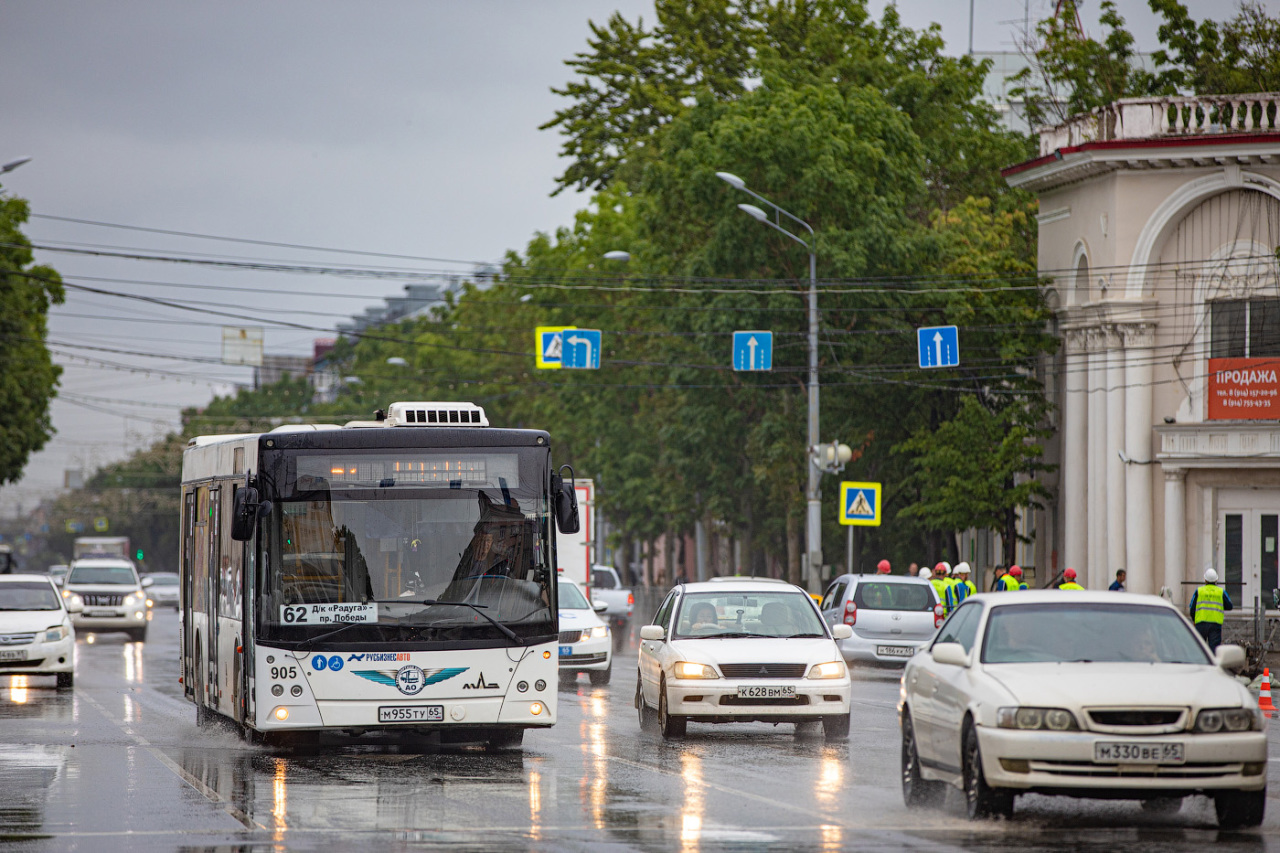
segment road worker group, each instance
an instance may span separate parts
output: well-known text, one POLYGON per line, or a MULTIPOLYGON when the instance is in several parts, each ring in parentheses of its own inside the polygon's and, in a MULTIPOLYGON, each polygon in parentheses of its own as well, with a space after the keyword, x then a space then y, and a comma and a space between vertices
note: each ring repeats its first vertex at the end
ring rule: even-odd
MULTIPOLYGON (((1213 651, 1221 644, 1225 612, 1234 609, 1234 604, 1225 589, 1218 584, 1219 577, 1216 570, 1211 567, 1205 570, 1203 577, 1204 583, 1193 593, 1187 610, 1197 630, 1213 651)), ((916 570, 916 564, 912 562, 910 570, 933 585, 947 615, 969 596, 979 591, 971 579, 972 570, 968 562, 960 562, 953 568, 947 561, 940 561, 931 569, 926 566, 916 570)), ((1020 566, 1015 565, 1007 568, 997 566, 994 571, 993 592, 1028 590, 1020 566)), ((1064 569, 1061 579, 1049 585, 1064 591, 1081 591, 1086 589, 1078 581, 1078 574, 1073 567, 1064 569)), ((1107 588, 1111 591, 1125 592, 1127 575, 1124 569, 1118 569, 1114 582, 1107 588)), ((883 558, 877 565, 877 574, 891 574, 891 563, 883 558)))

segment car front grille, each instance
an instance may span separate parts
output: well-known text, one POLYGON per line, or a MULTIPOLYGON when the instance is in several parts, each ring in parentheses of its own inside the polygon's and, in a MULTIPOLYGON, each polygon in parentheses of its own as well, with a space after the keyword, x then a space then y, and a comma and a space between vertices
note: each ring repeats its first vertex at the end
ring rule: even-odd
POLYGON ((1228 776, 1241 773, 1243 765, 1239 763, 1188 763, 1180 765, 1160 765, 1096 764, 1086 761, 1039 761, 1033 760, 1029 762, 1031 772, 1070 777, 1117 778, 1206 778, 1228 776))
POLYGON ((725 678, 744 679, 786 678, 791 679, 803 677, 807 668, 807 664, 779 663, 748 663, 746 664, 720 664, 720 670, 725 678))
POLYGON ((25 668, 36 668, 40 666, 44 663, 44 659, 35 659, 33 660, 9 661, 0 661, 0 669, 25 668))
POLYGON ((1180 709, 1107 709, 1092 709, 1087 712, 1093 722, 1105 726, 1131 726, 1138 727, 1171 725, 1180 721, 1185 712, 1180 709))
POLYGON ((602 652, 600 653, 595 653, 571 655, 563 655, 558 658, 561 665, 568 664, 586 664, 603 663, 607 658, 607 653, 602 652))
POLYGON ((558 639, 559 644, 573 644, 580 641, 582 632, 577 630, 573 631, 563 631, 559 632, 558 639))
POLYGON ((0 646, 4 646, 23 645, 33 643, 37 635, 36 631, 28 633, 22 633, 0 634, 0 646))
POLYGON ((782 707, 792 707, 807 706, 809 702, 809 696, 782 697, 778 698, 750 698, 733 695, 725 695, 720 697, 719 702, 721 706, 782 707))
POLYGON ((105 594, 83 593, 81 596, 86 607, 118 607, 122 605, 125 596, 121 594, 105 594))

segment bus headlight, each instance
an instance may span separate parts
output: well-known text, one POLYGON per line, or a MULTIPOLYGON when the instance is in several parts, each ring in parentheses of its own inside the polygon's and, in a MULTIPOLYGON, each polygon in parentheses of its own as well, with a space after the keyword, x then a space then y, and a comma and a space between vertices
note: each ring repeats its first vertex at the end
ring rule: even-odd
POLYGON ((282 722, 287 720, 289 716, 289 711, 287 707, 280 706, 280 707, 275 708, 272 714, 275 719, 282 722))
POLYGON ((532 715, 536 716, 541 714, 543 710, 543 705, 539 702, 535 702, 530 705, 530 711, 532 715))

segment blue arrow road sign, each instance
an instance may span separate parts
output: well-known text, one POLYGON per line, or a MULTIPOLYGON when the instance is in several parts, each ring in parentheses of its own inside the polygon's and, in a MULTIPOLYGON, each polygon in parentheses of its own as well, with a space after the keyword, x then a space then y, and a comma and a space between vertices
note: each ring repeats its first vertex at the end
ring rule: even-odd
POLYGON ((771 371, 772 359, 773 332, 769 331, 734 331, 733 336, 732 364, 735 371, 771 371))
POLYGON ((562 368, 567 369, 598 369, 600 364, 601 330, 573 329, 563 331, 562 368))
POLYGON ((954 367, 959 364, 958 328, 954 326, 918 328, 919 368, 933 368, 954 367))
POLYGON ((881 483, 861 482, 842 482, 840 492, 841 497, 839 522, 843 525, 866 526, 879 526, 881 507, 881 483))

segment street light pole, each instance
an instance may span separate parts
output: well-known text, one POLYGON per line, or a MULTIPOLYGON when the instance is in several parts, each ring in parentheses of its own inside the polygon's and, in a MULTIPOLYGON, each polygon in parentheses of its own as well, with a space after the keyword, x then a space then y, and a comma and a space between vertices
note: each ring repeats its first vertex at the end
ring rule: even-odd
POLYGON ((808 355, 809 359, 807 444, 805 453, 808 476, 806 495, 807 507, 807 557, 811 583, 817 581, 819 568, 822 564, 821 523, 821 471, 815 456, 819 443, 819 413, 818 336, 819 322, 816 280, 816 254, 814 246, 814 231, 808 223, 746 187, 745 182, 731 173, 717 172, 717 176, 735 188, 745 192, 772 208, 780 221, 774 222, 765 211, 754 205, 739 203, 738 207, 759 221, 779 231, 805 247, 809 255, 808 355), (808 231, 810 239, 806 241, 780 225, 781 216, 785 216, 808 231))

